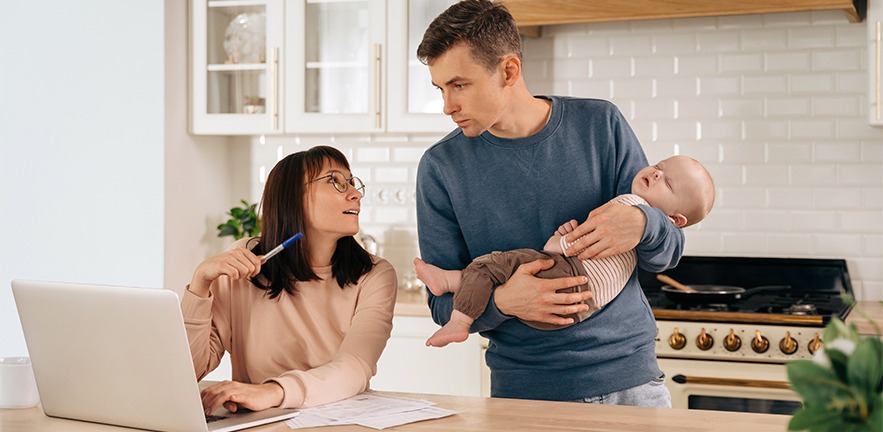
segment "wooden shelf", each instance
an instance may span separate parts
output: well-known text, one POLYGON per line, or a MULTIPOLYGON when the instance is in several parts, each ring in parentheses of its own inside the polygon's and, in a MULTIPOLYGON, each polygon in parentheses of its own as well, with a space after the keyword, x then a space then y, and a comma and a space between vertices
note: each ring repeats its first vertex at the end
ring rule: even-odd
POLYGON ((865 19, 867 0, 744 0, 738 1, 726 0, 708 1, 686 0, 635 0, 631 1, 611 0, 600 0, 587 2, 568 0, 502 0, 512 14, 520 28, 529 28, 533 26, 579 23, 681 18, 736 15, 833 10, 842 10, 850 22, 857 23, 865 19))

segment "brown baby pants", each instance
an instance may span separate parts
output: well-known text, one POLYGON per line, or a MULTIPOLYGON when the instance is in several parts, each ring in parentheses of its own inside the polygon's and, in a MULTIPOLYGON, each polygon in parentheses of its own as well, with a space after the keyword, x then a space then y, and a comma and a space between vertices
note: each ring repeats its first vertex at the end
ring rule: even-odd
MULTIPOLYGON (((520 265, 540 259, 552 259, 556 262, 553 267, 536 273, 536 277, 548 279, 572 276, 586 276, 585 268, 578 258, 528 249, 518 249, 504 252, 495 252, 477 257, 462 272, 460 285, 454 295, 454 308, 475 320, 484 312, 494 287, 506 283, 520 265)), ((574 323, 582 321, 598 309, 593 298, 584 302, 590 306, 590 311, 562 316, 574 318, 574 323)), ((521 320, 526 324, 537 329, 546 330, 561 329, 573 324, 559 325, 521 320)), ((562 293, 583 292, 592 288, 587 284, 561 289, 556 292, 562 293)))

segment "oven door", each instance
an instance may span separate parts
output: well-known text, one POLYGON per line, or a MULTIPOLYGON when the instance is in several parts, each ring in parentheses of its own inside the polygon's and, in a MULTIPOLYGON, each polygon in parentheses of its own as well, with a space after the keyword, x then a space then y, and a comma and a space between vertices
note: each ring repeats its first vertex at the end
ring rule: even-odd
POLYGON ((671 394, 673 408, 747 412, 791 415, 802 407, 800 398, 788 385, 785 365, 742 362, 730 362, 703 360, 693 360, 660 358, 657 363, 666 375, 666 385, 671 394))

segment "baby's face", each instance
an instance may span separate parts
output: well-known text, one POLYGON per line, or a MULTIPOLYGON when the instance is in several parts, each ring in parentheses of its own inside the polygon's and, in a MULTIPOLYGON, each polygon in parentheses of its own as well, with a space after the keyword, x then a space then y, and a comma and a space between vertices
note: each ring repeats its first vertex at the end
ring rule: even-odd
POLYGON ((632 186, 632 193, 642 197, 652 206, 658 208, 670 216, 674 214, 688 214, 690 209, 701 204, 698 185, 705 181, 703 168, 693 159, 683 156, 673 156, 643 169, 635 176, 632 186))

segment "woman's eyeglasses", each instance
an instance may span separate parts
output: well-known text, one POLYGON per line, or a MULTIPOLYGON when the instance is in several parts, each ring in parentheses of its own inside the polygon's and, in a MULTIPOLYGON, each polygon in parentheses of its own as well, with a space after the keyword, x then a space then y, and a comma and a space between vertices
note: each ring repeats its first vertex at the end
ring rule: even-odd
POLYGON ((329 183, 331 183, 338 192, 345 193, 350 185, 354 187, 358 191, 364 195, 365 185, 359 178, 354 176, 347 178, 340 171, 332 171, 330 174, 317 178, 307 183, 307 184, 325 179, 329 179, 329 183))

